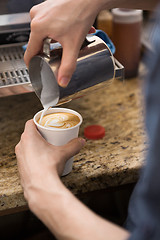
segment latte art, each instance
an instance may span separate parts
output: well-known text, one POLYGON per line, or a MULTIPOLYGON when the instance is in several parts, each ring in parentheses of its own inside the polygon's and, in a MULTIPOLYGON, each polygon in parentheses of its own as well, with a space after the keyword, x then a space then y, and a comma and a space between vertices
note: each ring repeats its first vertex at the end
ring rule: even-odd
MULTIPOLYGON (((58 113, 53 113, 46 115, 44 115, 41 121, 40 125, 41 125, 45 127, 52 128, 60 128, 64 129, 73 127, 77 125, 80 121, 79 117, 78 116, 71 113, 63 112, 56 112, 58 113)), ((39 124, 39 119, 38 122, 39 124)))

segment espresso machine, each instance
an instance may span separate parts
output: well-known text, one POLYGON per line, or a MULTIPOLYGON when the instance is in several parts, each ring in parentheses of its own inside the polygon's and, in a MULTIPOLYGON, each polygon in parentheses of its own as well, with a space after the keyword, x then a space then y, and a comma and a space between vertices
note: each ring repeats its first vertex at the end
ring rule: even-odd
POLYGON ((115 78, 124 79, 124 68, 114 57, 108 45, 100 38, 96 36, 87 36, 81 49, 77 61, 77 67, 68 87, 64 89, 58 86, 54 90, 54 83, 52 89, 47 87, 41 87, 47 84, 46 78, 51 83, 52 79, 56 80, 54 69, 59 66, 62 49, 59 43, 51 44, 45 40, 43 53, 34 57, 30 63, 29 72, 23 60, 24 52, 24 45, 27 43, 30 31, 30 20, 29 13, 15 13, 13 14, 4 14, 0 15, 0 97, 3 97, 27 93, 35 91, 41 101, 42 93, 48 89, 58 94, 56 105, 87 94, 89 88, 93 90, 99 88, 103 82, 110 82, 115 78), (42 61, 44 67, 41 69, 42 61), (47 71, 53 72, 50 75, 47 71), (92 58, 94 54, 96 58, 92 58), (106 59, 102 62, 102 58, 106 59), (87 73, 91 73, 87 77, 87 73))

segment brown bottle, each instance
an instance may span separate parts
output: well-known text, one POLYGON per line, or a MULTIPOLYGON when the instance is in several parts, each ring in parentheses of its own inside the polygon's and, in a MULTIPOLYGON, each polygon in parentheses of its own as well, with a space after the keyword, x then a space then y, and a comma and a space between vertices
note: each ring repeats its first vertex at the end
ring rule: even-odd
POLYGON ((115 57, 124 65, 125 69, 125 78, 129 78, 137 76, 140 57, 141 43, 141 38, 142 16, 142 10, 138 10, 120 9, 117 8, 112 10, 113 18, 113 30, 112 28, 113 33, 112 37, 116 48, 115 57))

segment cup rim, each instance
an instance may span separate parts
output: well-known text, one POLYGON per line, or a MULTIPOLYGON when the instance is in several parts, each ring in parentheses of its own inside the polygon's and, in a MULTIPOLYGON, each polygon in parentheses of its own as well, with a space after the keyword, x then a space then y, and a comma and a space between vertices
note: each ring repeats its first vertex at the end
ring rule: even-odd
POLYGON ((51 131, 53 130, 56 131, 67 131, 71 129, 73 129, 79 127, 82 123, 83 119, 81 115, 76 111, 68 108, 62 108, 52 107, 47 110, 45 115, 44 116, 50 113, 47 112, 51 110, 57 110, 54 112, 59 112, 57 111, 64 112, 69 112, 74 114, 79 117, 80 121, 79 123, 72 127, 68 128, 56 128, 52 127, 54 128, 45 127, 41 125, 36 121, 36 117, 41 113, 42 113, 43 110, 42 110, 38 112, 34 115, 33 120, 36 126, 38 126, 40 128, 51 131), (64 111, 65 110, 67 111, 64 111))

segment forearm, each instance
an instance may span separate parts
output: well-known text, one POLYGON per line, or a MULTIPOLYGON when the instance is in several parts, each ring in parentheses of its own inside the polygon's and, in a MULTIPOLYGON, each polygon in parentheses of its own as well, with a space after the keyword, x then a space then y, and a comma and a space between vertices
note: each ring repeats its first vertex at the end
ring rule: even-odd
POLYGON ((150 10, 154 10, 154 8, 155 8, 159 1, 160 0, 102 0, 102 4, 103 8, 109 8, 107 9, 118 8, 122 8, 137 9, 150 10))
POLYGON ((94 239, 99 240, 108 239, 117 240, 126 239, 129 237, 129 233, 123 229, 105 220, 98 216, 90 210, 77 199, 63 186, 60 181, 57 186, 53 186, 51 191, 43 192, 40 191, 36 193, 36 199, 35 204, 30 205, 31 209, 45 224, 53 233, 59 240, 83 240, 81 239, 87 240, 94 239))

